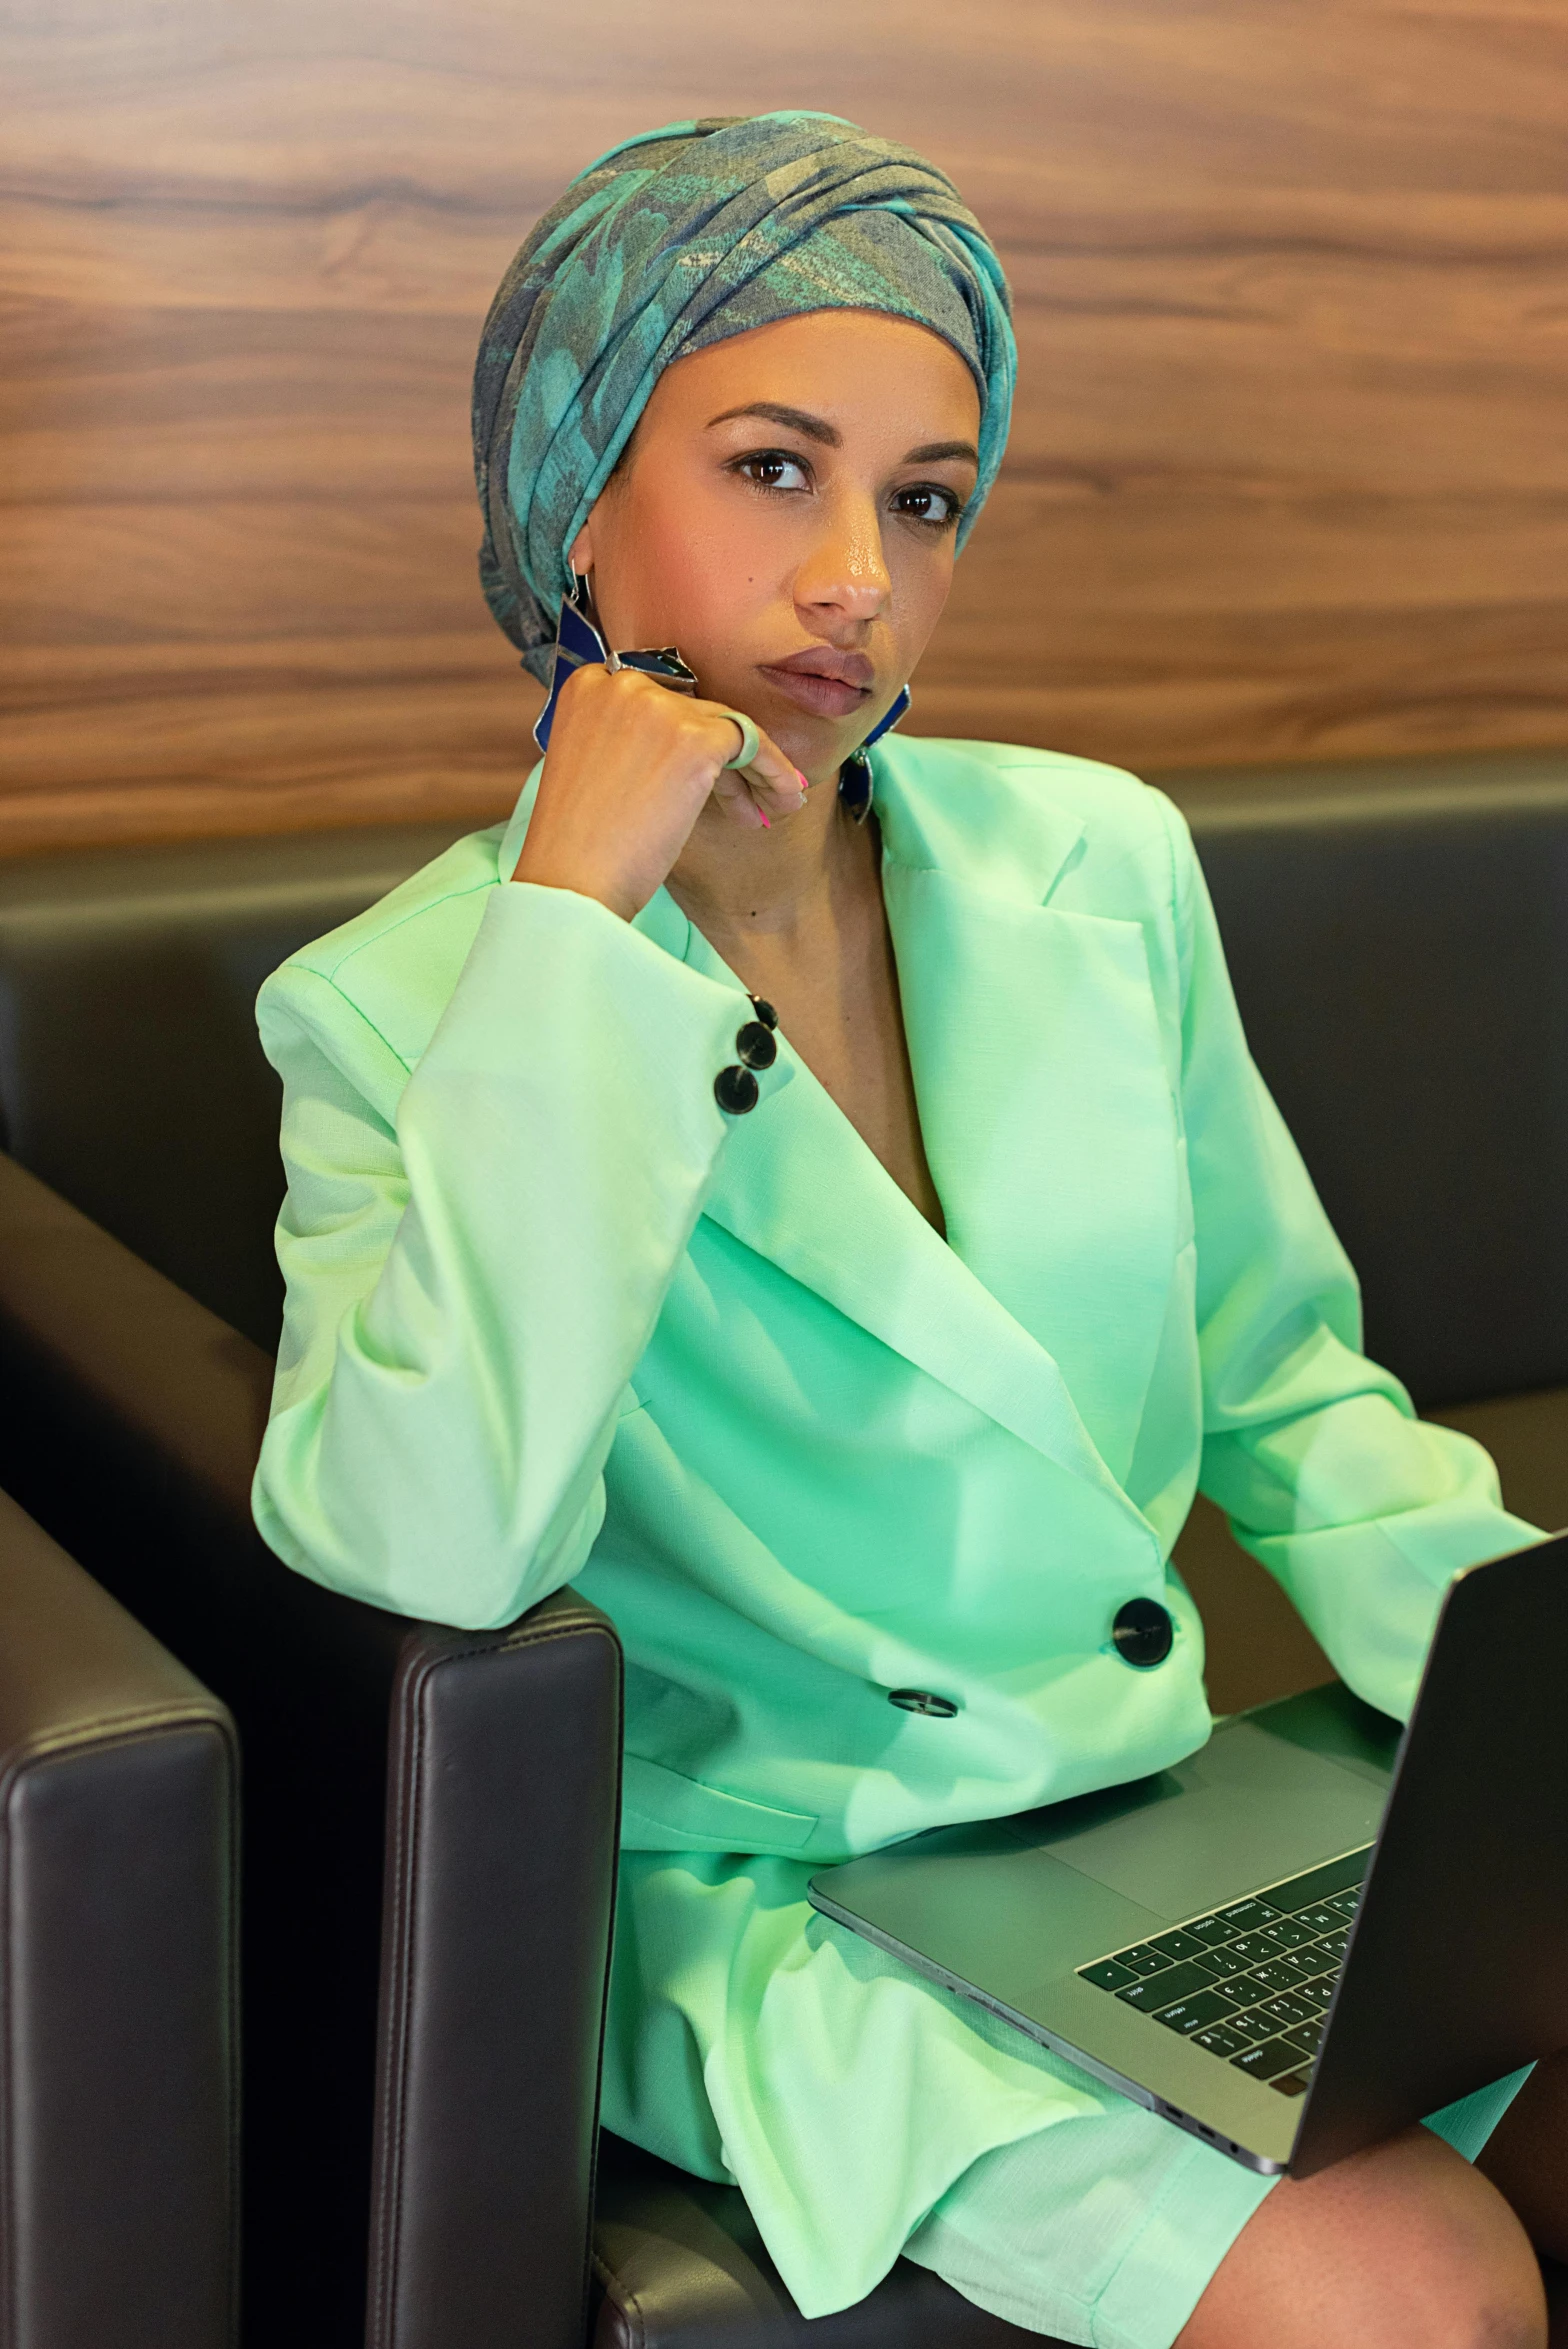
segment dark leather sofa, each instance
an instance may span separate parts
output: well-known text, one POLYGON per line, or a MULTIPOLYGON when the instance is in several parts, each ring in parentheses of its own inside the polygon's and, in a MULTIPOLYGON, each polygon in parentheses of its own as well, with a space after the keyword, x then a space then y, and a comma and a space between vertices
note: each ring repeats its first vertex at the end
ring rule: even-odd
POLYGON ((237 1749, 227 1712, 8 1497, 0 1492, 0 2320, 2 2349, 226 2349, 234 2337, 237 2235, 237 1749))
POLYGON ((245 1771, 243 1862, 243 2340, 259 2349, 343 2349, 364 2339, 398 2349, 582 2342, 597 2075, 618 1804, 619 1652, 610 1626, 567 1594, 504 1633, 472 1635, 413 1625, 322 1591, 279 1566, 250 1527, 247 1488, 272 1376, 268 1355, 16 1164, 0 1158, 0 1476, 86 1567, 225 1698, 239 1728, 245 1771))
MULTIPOLYGON (((738 2201, 608 2142, 595 2180, 596 2084, 617 1813, 619 1654, 604 1619, 566 1593, 501 1634, 460 1634, 385 1617, 287 1575, 250 1531, 246 1498, 277 1328, 275 1094, 249 1010, 259 979, 296 944, 357 910, 445 842, 416 830, 53 857, 0 874, 0 1363, 16 1405, 0 1429, 0 1481, 232 1707, 246 1752, 245 2327, 247 2340, 429 2349, 782 2343, 803 2330, 738 2201)), ((1370 1341, 1430 1408, 1473 1428, 1498 1454, 1512 1505, 1554 1526, 1568 1518, 1568 1239, 1559 1201, 1568 1159, 1568 1041, 1559 905, 1568 887, 1568 755, 1171 778, 1195 826, 1256 1049, 1365 1279, 1370 1341)), ((1327 1667, 1273 1588, 1200 1507, 1180 1551, 1213 1630, 1211 1690, 1222 1710, 1322 1678, 1327 1667)), ((813 2325, 824 2347, 1026 2340, 904 2264, 859 2308, 813 2325)))

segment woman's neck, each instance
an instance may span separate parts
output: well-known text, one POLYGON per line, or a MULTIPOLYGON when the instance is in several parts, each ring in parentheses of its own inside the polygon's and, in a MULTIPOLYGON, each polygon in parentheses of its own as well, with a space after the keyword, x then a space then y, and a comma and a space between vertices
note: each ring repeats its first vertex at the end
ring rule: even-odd
POLYGON ((804 948, 823 919, 842 919, 850 904, 874 892, 879 898, 879 841, 874 823, 856 825, 844 814, 832 784, 818 784, 805 808, 765 831, 742 830, 716 803, 706 808, 668 879, 669 892, 684 913, 744 979, 748 948, 771 962, 795 946, 804 948))

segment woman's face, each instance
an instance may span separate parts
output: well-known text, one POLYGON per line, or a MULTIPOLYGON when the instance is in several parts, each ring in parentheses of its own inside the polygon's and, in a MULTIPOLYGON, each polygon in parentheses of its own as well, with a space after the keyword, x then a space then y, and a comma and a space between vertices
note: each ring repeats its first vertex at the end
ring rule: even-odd
POLYGON ((885 711, 915 667, 942 611, 951 582, 957 521, 977 478, 978 392, 968 367, 944 341, 921 326, 867 311, 822 311, 772 323, 680 359, 659 377, 624 464, 595 505, 571 553, 574 569, 591 572, 596 611, 612 646, 678 646, 708 698, 744 709, 813 780, 827 779, 885 711))

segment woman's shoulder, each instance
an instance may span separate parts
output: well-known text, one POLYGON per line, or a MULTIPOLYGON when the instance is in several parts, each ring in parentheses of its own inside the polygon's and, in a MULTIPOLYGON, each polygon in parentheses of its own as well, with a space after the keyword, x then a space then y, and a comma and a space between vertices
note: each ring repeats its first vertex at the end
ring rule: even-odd
POLYGON ((895 856, 1001 884, 1019 880, 1030 894, 1106 912, 1143 910, 1151 896, 1166 906, 1180 889, 1181 868, 1192 852, 1184 821, 1164 793, 1115 765, 1074 754, 1005 743, 899 736, 879 747, 879 810, 895 856))
POLYGON ((499 855, 506 827, 498 826, 462 838, 361 913, 299 949, 264 983, 257 1006, 264 1033, 279 1019, 305 1016, 312 1027, 332 1024, 334 1019, 366 1021, 406 1067, 414 1065, 454 988, 499 877, 499 855))

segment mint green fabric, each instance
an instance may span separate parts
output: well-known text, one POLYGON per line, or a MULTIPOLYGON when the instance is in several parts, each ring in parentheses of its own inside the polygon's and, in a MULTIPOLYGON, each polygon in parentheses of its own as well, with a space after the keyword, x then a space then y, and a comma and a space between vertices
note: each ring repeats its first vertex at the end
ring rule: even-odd
MULTIPOLYGON (((605 2124, 701 2176, 743 2184, 786 2280, 809 2316, 862 2299, 902 2251, 1008 2322, 1095 2349, 1169 2349, 1231 2244, 1276 2182, 1243 2168, 809 1909, 805 1888, 810 1866, 786 1860, 628 1852, 623 1863, 603 2087, 605 2124)), ((1527 2075, 1520 2071, 1432 2117, 1429 2125, 1472 2160, 1527 2075)))
MULTIPOLYGON (((1356 1284, 1246 1050, 1191 840, 1167 800, 1111 769, 1025 749, 890 738, 872 753, 888 907, 923 1135, 950 1236, 939 1240, 783 1039, 754 1113, 729 1121, 712 1094, 748 1010, 742 986, 662 890, 631 926, 575 894, 509 882, 529 813, 466 842, 268 980, 258 1013, 284 1087, 286 1329, 254 1502, 267 1541, 301 1572, 382 1606, 462 1625, 499 1625, 571 1579, 615 1618, 627 1650, 626 1847, 687 1856, 657 1881, 706 1883, 704 1853, 778 1860, 756 1911, 661 1899, 658 1952, 616 1995, 625 2124, 699 2166, 720 2143, 799 2302, 814 2313, 852 2301, 977 2161, 1084 2113, 1081 2086, 1030 2054, 961 2064, 925 1993, 884 1997, 886 2076, 851 2075, 891 2129, 915 2114, 923 2141, 881 2201, 847 2198, 813 2161, 820 2073, 770 2020, 802 1986, 798 1869, 945 1823, 999 1815, 1155 1771, 1207 1737, 1202 1623, 1168 1556, 1200 1482, 1292 1597, 1352 1687, 1391 1714, 1405 1714, 1451 1571, 1530 1540, 1473 1442, 1416 1420, 1396 1379, 1361 1356, 1356 1284), (1130 1670, 1110 1641, 1113 1614, 1136 1595, 1171 1609, 1176 1643, 1157 1670, 1130 1670), (948 1694, 954 1718, 911 1715, 886 1701, 901 1686, 948 1694), (702 2029, 675 2063, 668 2013, 684 2001, 702 2029)), ((824 2029, 848 2052, 862 2014, 823 2003, 824 2029)))
POLYGON ((624 142, 589 166, 541 218, 512 262, 489 310, 476 362, 472 413, 476 478, 485 524, 479 575, 493 613, 541 681, 547 680, 560 598, 571 587, 568 550, 628 441, 661 371, 681 355, 785 317, 827 309, 869 309, 915 321, 944 337, 972 368, 981 397, 978 482, 958 526, 961 547, 995 479, 1008 433, 1016 362, 1006 278, 982 228, 945 175, 912 151, 829 114, 788 109, 754 117, 675 123, 624 142))

